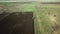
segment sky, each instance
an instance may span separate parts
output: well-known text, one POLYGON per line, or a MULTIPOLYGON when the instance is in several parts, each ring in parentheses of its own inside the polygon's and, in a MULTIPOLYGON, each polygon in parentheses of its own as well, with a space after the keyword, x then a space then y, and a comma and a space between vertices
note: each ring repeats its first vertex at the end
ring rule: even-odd
POLYGON ((42 0, 42 2, 60 2, 60 0, 42 0))
POLYGON ((35 1, 46 2, 60 2, 60 0, 0 0, 1 1, 35 1))

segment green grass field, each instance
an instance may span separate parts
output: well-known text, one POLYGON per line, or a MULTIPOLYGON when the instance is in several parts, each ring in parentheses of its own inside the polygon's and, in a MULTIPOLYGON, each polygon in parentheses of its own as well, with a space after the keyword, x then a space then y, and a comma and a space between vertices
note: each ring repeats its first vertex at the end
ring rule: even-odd
MULTIPOLYGON (((34 15, 34 22, 35 34, 60 34, 60 26, 59 28, 60 24, 60 4, 37 4, 33 3, 27 4, 13 3, 9 3, 5 2, 6 3, 0 3, 0 8, 1 9, 1 8, 4 9, 4 11, 11 12, 33 12, 34 13, 33 17, 34 15), (39 6, 39 7, 38 8, 38 6, 39 6), (3 7, 4 8, 2 8, 2 7, 3 7)), ((1 10, 0 10, 0 11, 1 11, 1 10)))

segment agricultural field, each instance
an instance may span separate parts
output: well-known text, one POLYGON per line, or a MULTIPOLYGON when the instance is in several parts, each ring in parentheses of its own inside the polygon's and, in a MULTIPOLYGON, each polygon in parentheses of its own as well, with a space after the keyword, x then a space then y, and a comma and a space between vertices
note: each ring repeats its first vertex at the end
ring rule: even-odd
POLYGON ((60 4, 43 4, 37 3, 39 4, 35 3, 24 4, 18 3, 20 2, 14 3, 13 2, 11 3, 7 2, 9 3, 5 2, 6 3, 2 2, 4 3, 0 3, 0 11, 4 11, 12 13, 13 12, 33 12, 34 14, 33 13, 34 19, 34 28, 35 34, 60 34, 60 4))

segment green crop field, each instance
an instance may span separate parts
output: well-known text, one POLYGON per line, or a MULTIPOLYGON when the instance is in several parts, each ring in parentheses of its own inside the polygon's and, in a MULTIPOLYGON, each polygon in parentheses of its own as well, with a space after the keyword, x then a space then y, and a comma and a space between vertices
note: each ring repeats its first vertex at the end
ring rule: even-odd
POLYGON ((34 16, 34 29, 35 29, 35 34, 60 34, 60 4, 37 4, 37 3, 30 3, 30 4, 21 4, 21 3, 10 3, 9 2, 7 3, 7 2, 0 3, 0 9, 2 8, 3 10, 0 10, 0 11, 3 11, 4 10, 4 11, 7 11, 7 12, 33 12, 34 13, 33 16, 34 16), (2 7, 3 7, 3 8, 2 7))

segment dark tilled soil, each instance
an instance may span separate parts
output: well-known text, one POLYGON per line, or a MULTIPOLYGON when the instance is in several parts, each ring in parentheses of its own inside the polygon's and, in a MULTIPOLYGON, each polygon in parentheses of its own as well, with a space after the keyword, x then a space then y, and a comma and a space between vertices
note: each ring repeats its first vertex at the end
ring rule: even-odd
POLYGON ((13 13, 7 16, 7 17, 0 21, 0 34, 34 34, 34 20, 32 19, 33 17, 33 13, 31 12, 23 12, 25 13, 21 12, 20 13, 16 12, 18 13, 13 13))

